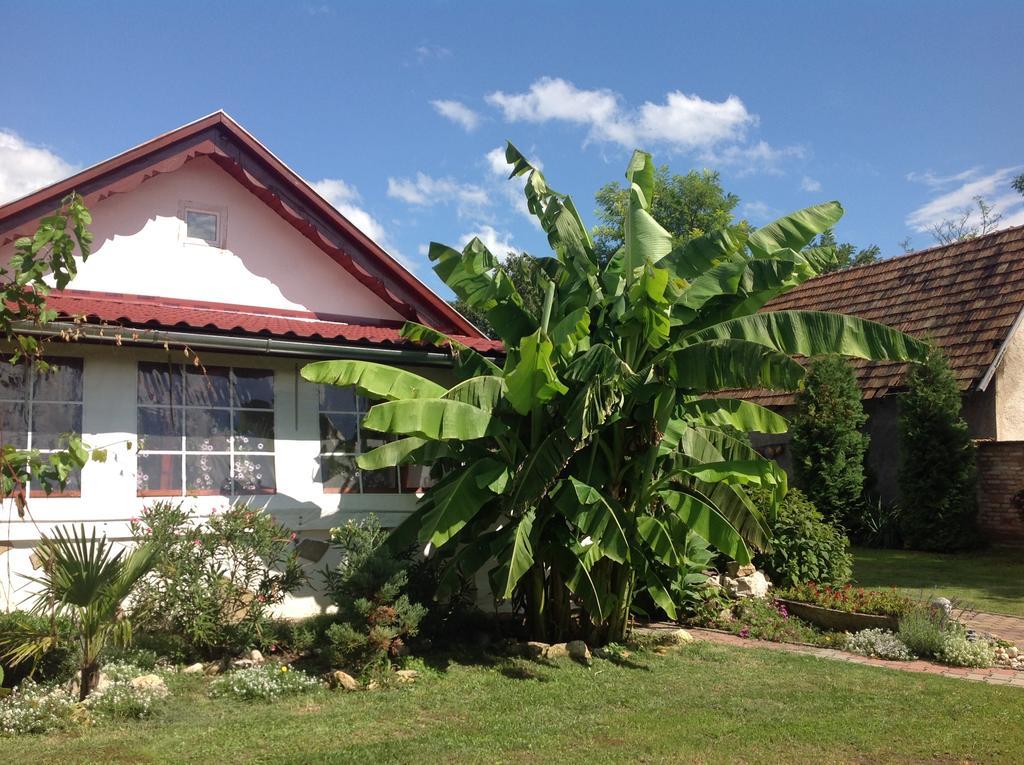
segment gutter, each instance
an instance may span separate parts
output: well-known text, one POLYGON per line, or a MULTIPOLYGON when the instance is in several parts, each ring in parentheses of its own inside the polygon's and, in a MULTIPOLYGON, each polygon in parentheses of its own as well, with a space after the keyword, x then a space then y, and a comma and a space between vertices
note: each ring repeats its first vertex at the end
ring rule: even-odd
POLYGON ((116 342, 120 344, 162 347, 166 345, 185 346, 198 349, 233 351, 295 357, 363 360, 385 363, 440 367, 451 367, 453 359, 450 355, 440 352, 407 349, 364 347, 326 343, 188 332, 143 329, 57 322, 49 323, 42 327, 28 322, 19 322, 12 327, 17 333, 38 336, 53 336, 68 335, 98 342, 116 342))

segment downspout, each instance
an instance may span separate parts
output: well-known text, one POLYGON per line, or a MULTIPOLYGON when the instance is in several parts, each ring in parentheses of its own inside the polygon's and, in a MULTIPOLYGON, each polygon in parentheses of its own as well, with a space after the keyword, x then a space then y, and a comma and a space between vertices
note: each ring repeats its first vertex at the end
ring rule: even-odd
POLYGON ((38 336, 70 335, 90 341, 117 342, 123 344, 161 347, 167 344, 207 350, 234 351, 296 357, 364 360, 385 363, 439 367, 451 367, 452 357, 445 353, 410 349, 363 347, 347 345, 264 338, 116 327, 54 322, 41 327, 30 323, 16 323, 13 328, 17 333, 38 336))

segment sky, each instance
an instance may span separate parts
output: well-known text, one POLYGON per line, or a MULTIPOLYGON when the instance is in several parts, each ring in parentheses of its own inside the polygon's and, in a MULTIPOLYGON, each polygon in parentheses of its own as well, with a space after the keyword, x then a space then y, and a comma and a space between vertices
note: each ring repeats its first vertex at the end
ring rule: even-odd
POLYGON ((491 2, 339 3, 321 0, 283 2, 65 3, 0 1, 0 202, 7 201, 222 108, 423 280, 445 294, 425 255, 430 240, 458 246, 477 235, 495 251, 547 252, 546 240, 524 209, 521 182, 508 181, 502 148, 509 139, 541 166, 552 188, 571 194, 588 224, 595 224, 593 193, 608 181, 621 180, 632 149, 643 148, 675 172, 711 167, 741 200, 736 212, 756 226, 813 203, 837 198, 847 211, 836 232, 840 241, 880 245, 884 257, 934 243, 928 229, 943 219, 956 217, 980 194, 1002 214, 1001 226, 1024 224, 1024 198, 1009 187, 1013 176, 1024 171, 1024 2, 759 2, 657 3, 491 2))

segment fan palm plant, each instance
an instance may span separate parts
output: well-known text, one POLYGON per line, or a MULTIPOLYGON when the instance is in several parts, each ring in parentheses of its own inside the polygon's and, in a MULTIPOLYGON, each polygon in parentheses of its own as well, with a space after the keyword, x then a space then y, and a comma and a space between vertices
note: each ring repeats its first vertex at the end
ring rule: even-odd
POLYGON ((530 312, 499 260, 476 238, 460 252, 435 242, 429 252, 435 271, 460 299, 485 316, 503 342, 506 356, 501 366, 444 334, 407 322, 403 336, 451 349, 458 384, 448 388, 407 371, 361 361, 324 361, 305 366, 303 376, 314 382, 349 386, 381 402, 369 410, 363 426, 400 437, 358 458, 362 469, 376 469, 411 463, 437 466, 442 476, 393 536, 396 543, 417 541, 451 553, 447 576, 489 568, 493 595, 522 604, 534 639, 560 639, 575 632, 596 643, 621 640, 640 592, 672 617, 693 582, 686 551, 694 533, 737 562, 749 562, 752 549, 768 545, 770 521, 748 498, 747 487, 766 489, 777 502, 786 492, 785 472, 753 450, 736 432, 785 432, 788 423, 778 414, 722 391, 757 388, 793 390, 801 383, 805 369, 792 357, 837 354, 872 359, 918 360, 925 354, 922 343, 882 325, 839 314, 794 311, 759 312, 767 302, 835 263, 834 250, 808 246, 816 235, 832 227, 844 212, 836 201, 804 209, 753 232, 736 226, 677 246, 650 213, 655 168, 648 154, 635 152, 626 173, 630 189, 622 247, 606 262, 601 261, 570 198, 551 189, 542 174, 510 144, 505 154, 515 176, 524 176, 528 208, 538 219, 555 254, 536 261, 544 300, 541 312, 530 312))
MULTIPOLYGON (((100 658, 106 646, 127 644, 131 638, 131 624, 121 608, 139 580, 151 570, 155 562, 157 549, 150 543, 141 544, 130 551, 113 549, 105 536, 98 539, 95 530, 88 537, 83 524, 76 529, 56 528, 52 537, 44 537, 37 551, 43 574, 31 580, 41 587, 35 595, 33 612, 51 617, 51 625, 61 615, 70 621, 80 649, 80 699, 84 700, 93 689, 99 672, 100 658)), ((16 664, 36 659, 54 647, 58 639, 55 629, 47 630, 15 630, 0 635, 0 649, 11 663, 16 664)))

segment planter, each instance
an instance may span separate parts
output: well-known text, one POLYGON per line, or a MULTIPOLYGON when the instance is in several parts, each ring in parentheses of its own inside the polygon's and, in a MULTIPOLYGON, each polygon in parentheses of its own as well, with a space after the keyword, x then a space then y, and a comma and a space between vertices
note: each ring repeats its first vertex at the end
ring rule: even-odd
POLYGON ((877 615, 842 611, 792 600, 780 599, 790 614, 821 628, 831 631, 842 631, 855 632, 870 628, 877 628, 889 630, 894 632, 898 630, 898 617, 893 616, 877 615))

